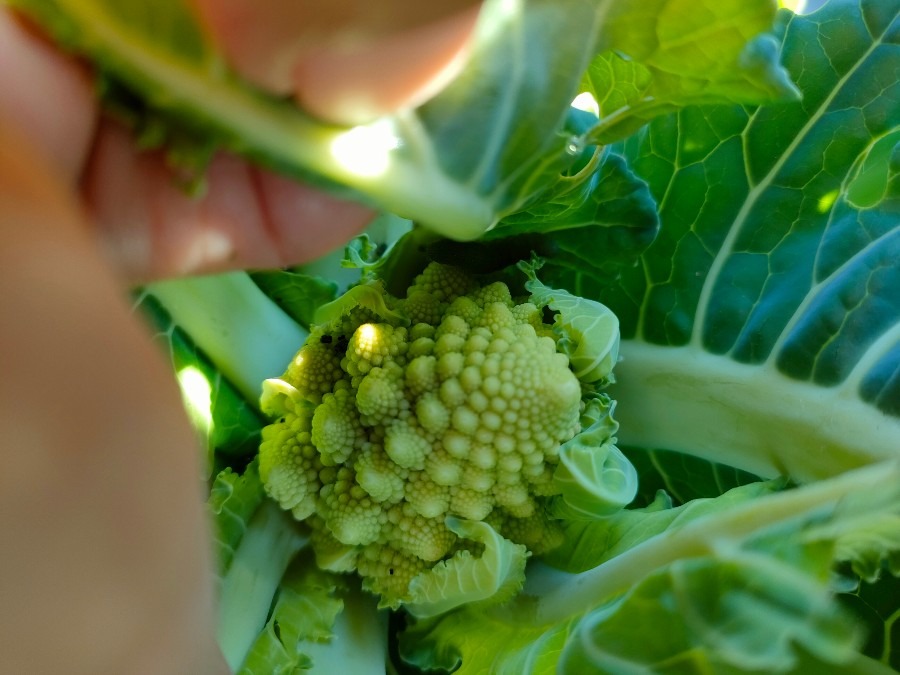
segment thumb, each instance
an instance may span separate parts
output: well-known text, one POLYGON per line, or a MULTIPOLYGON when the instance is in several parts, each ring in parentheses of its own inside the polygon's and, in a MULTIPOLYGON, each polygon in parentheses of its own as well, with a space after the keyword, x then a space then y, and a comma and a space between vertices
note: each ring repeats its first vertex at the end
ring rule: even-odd
POLYGON ((437 0, 426 2, 405 0, 320 2, 312 0, 193 0, 205 24, 222 46, 232 65, 246 78, 278 93, 294 93, 303 108, 314 115, 344 123, 360 123, 401 108, 418 105, 441 89, 457 73, 463 62, 481 4, 475 0, 437 0))
POLYGON ((0 334, 0 457, 0 531, 6 544, 0 560, 0 595, 5 599, 0 618, 0 672, 224 672, 212 640, 212 596, 196 443, 180 409, 178 393, 161 357, 130 312, 100 257, 72 196, 53 171, 36 160, 37 153, 0 121, 0 314, 4 317, 0 334), (54 636, 49 650, 46 635, 54 636))

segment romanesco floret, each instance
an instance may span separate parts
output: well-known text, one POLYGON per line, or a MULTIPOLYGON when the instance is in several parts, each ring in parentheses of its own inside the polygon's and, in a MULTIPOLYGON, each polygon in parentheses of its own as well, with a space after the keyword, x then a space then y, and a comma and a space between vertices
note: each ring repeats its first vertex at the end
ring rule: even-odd
POLYGON ((557 350, 558 337, 532 302, 515 303, 506 284, 496 282, 480 287, 460 269, 432 263, 413 282, 404 300, 384 295, 389 318, 356 307, 328 325, 317 326, 282 378, 294 389, 278 420, 264 430, 259 469, 270 495, 313 529, 312 544, 325 567, 332 559, 353 560, 366 588, 381 595, 383 604, 396 607, 408 597, 409 582, 418 574, 462 551, 478 552, 480 545, 460 538, 444 524, 447 516, 488 522, 504 537, 543 553, 558 541, 558 530, 547 514, 547 500, 557 494, 552 478, 561 445, 579 432, 583 387, 570 368, 568 358, 557 350))

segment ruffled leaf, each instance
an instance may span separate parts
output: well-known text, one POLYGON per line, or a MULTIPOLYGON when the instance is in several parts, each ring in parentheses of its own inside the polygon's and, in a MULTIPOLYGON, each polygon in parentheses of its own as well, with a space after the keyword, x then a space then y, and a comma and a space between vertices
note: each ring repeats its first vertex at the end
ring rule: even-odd
POLYGON ((446 519, 447 527, 460 537, 474 541, 484 546, 484 550, 478 557, 465 549, 413 578, 409 585, 409 600, 402 605, 416 618, 427 618, 446 612, 462 605, 497 604, 509 599, 523 586, 525 575, 525 563, 529 554, 525 546, 513 543, 502 537, 486 522, 462 520, 451 516, 446 519))
POLYGON ((591 398, 581 417, 582 431, 559 447, 559 463, 554 473, 554 482, 560 490, 560 498, 554 502, 554 512, 558 517, 566 519, 592 519, 610 515, 619 511, 634 500, 638 487, 638 476, 634 467, 616 446, 614 434, 618 426, 612 417, 614 403, 605 398, 591 398))
POLYGON ((525 285, 531 296, 531 301, 540 307, 547 307, 556 312, 554 327, 559 335, 558 350, 567 355, 575 375, 582 381, 589 384, 598 384, 608 382, 618 358, 619 338, 619 322, 615 314, 601 303, 574 295, 567 291, 550 288, 537 279, 536 273, 539 263, 521 263, 520 268, 529 278, 525 285))
POLYGON ((789 673, 796 666, 801 650, 814 655, 826 662, 842 663, 851 659, 862 635, 849 616, 830 600, 826 584, 806 571, 765 555, 742 553, 682 560, 650 575, 616 601, 593 611, 581 621, 564 648, 558 667, 561 672, 669 673, 696 674, 715 672, 789 673), (647 640, 645 631, 634 631, 636 625, 653 631, 655 639, 647 640))

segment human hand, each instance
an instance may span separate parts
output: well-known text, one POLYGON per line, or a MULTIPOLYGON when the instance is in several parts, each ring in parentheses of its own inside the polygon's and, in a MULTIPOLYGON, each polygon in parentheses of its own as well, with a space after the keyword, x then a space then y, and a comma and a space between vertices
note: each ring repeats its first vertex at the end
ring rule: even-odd
MULTIPOLYGON (((208 171, 208 191, 203 199, 192 199, 172 180, 161 152, 138 152, 124 129, 99 115, 88 71, 74 60, 64 57, 6 13, 0 19, 0 92, 0 112, 48 157, 65 183, 79 183, 82 198, 103 243, 126 278, 135 281, 237 267, 271 267, 310 260, 345 242, 373 216, 367 208, 339 200, 220 153, 208 171)), ((304 109, 333 121, 351 123, 418 102, 438 89, 454 71, 477 12, 473 0, 449 0, 421 5, 398 0, 371 5, 360 2, 331 3, 233 0, 195 0, 198 10, 236 69, 250 80, 277 93, 294 93, 304 109)))
MULTIPOLYGON (((125 131, 100 115, 93 99, 90 73, 0 8, 0 279, 0 373, 0 431, 4 469, 0 477, 0 530, 4 535, 4 556, 0 557, 0 670, 7 672, 128 673, 225 672, 212 638, 212 598, 197 452, 167 367, 124 301, 124 282, 234 267, 271 266, 308 260, 345 241, 371 217, 369 212, 222 155, 210 166, 208 191, 201 200, 191 200, 174 185, 159 153, 137 153, 125 131)), ((472 0, 333 4, 197 0, 198 10, 239 72, 277 93, 291 92, 315 115, 350 122, 419 101, 443 85, 465 43, 476 15, 472 0)))

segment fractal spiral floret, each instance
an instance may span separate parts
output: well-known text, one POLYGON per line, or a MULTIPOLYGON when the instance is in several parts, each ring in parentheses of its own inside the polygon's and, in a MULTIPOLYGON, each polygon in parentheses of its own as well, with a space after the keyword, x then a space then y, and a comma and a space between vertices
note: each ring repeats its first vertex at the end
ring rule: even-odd
MULTIPOLYGON (((554 504, 573 482, 573 467, 561 471, 560 449, 577 445, 590 395, 609 374, 615 353, 594 354, 593 383, 580 380, 575 371, 577 329, 558 318, 555 324, 544 323, 544 305, 554 306, 550 299, 515 301, 505 283, 478 284, 460 269, 432 263, 415 279, 402 300, 391 297, 375 282, 356 290, 354 302, 338 310, 338 316, 316 326, 281 378, 267 382, 263 401, 266 412, 278 418, 263 431, 259 470, 271 497, 310 526, 319 565, 330 569, 359 572, 367 589, 381 595, 384 606, 394 606, 414 600, 414 579, 452 574, 454 566, 477 561, 489 544, 485 527, 491 528, 521 568, 528 554, 541 554, 558 544, 560 533, 553 516, 554 504)), ((577 491, 588 489, 579 475, 577 491)), ((632 488, 626 475, 624 493, 632 488)))

